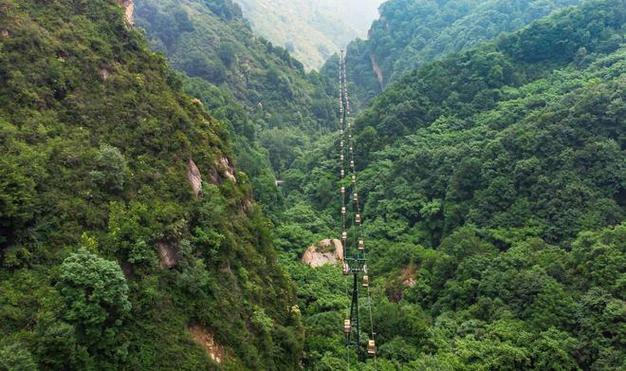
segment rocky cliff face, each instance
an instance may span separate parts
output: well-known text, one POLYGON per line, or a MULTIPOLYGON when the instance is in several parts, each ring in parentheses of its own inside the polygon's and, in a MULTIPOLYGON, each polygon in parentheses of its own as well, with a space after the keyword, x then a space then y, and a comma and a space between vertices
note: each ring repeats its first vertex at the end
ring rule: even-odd
POLYGON ((383 72, 381 68, 377 62, 376 58, 373 52, 371 53, 370 54, 370 58, 372 66, 373 71, 379 84, 381 91, 384 89, 384 76, 383 72))
POLYGON ((134 21, 134 0, 117 0, 118 4, 124 8, 125 10, 125 14, 126 20, 128 24, 133 25, 134 21))
POLYGON ((302 258, 302 262, 314 268, 329 264, 338 264, 342 263, 344 257, 342 244, 340 240, 332 239, 325 239, 309 247, 305 252, 302 258))

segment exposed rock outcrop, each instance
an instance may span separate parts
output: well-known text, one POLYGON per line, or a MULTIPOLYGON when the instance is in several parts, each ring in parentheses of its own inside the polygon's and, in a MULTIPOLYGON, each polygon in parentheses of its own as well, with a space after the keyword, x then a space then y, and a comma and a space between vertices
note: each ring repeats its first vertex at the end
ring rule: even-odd
POLYGON ((412 264, 402 268, 397 277, 393 280, 387 281, 385 289, 385 293, 388 299, 392 302, 398 302, 404 299, 405 290, 414 287, 417 283, 417 273, 418 267, 412 264))
POLYGON ((189 159, 187 166, 187 177, 196 198, 200 197, 202 190, 202 178, 199 170, 197 166, 193 160, 189 159))
POLYGON ((176 266, 178 262, 178 250, 174 244, 166 241, 157 241, 157 247, 159 251, 160 261, 161 267, 165 269, 170 269, 176 266))
POLYGON ((208 175, 209 179, 212 184, 219 185, 223 184, 226 179, 230 180, 234 183, 237 183, 237 179, 235 175, 235 169, 230 160, 226 156, 222 156, 219 160, 216 161, 215 166, 216 168, 210 170, 208 175))
POLYGON ((107 68, 101 68, 99 71, 99 76, 103 82, 109 79, 112 74, 112 72, 110 68, 106 67, 107 68))
POLYGON ((251 198, 245 198, 241 203, 240 211, 244 214, 248 214, 250 212, 254 209, 254 203, 251 198))
POLYGON ((341 264, 344 259, 344 253, 341 241, 336 239, 325 239, 309 247, 305 252, 302 258, 302 262, 314 268, 330 264, 341 264))
POLYGON ((219 364, 223 362, 225 354, 224 347, 218 344, 215 340, 213 335, 207 330, 197 325, 193 325, 188 328, 194 341, 199 345, 204 348, 212 360, 219 364))
POLYGON ((410 278, 402 282, 405 287, 411 288, 415 286, 417 282, 415 279, 416 278, 410 278))
POLYGON ((133 25, 134 23, 134 0, 117 0, 118 4, 124 8, 125 10, 125 15, 126 21, 129 25, 133 25))
POLYGON ((406 287, 414 287, 416 284, 416 272, 417 270, 415 266, 411 265, 406 267, 402 270, 401 281, 402 279, 402 285, 406 287))
POLYGON ((381 91, 383 90, 384 86, 384 75, 382 70, 378 64, 375 55, 372 53, 370 53, 370 58, 372 66, 373 71, 376 77, 380 87, 381 91))
POLYGON ((220 160, 220 165, 221 165, 224 176, 230 180, 234 183, 238 182, 234 174, 236 172, 235 171, 234 167, 230 161, 227 157, 223 156, 220 160))

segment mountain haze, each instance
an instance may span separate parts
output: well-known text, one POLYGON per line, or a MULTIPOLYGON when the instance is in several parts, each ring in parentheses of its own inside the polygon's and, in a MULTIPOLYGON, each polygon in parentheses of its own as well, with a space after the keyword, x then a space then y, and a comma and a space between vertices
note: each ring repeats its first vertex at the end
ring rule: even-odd
POLYGON ((377 8, 384 0, 239 0, 244 12, 244 16, 249 19, 254 29, 272 42, 289 50, 293 56, 302 62, 308 70, 320 68, 328 57, 345 47, 352 40, 358 37, 362 39, 366 36, 372 21, 378 17, 377 8))

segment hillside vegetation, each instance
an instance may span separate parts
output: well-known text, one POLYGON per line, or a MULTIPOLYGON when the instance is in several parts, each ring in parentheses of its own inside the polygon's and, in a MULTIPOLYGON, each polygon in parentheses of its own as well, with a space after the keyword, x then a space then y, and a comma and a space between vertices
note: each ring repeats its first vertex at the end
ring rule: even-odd
MULTIPOLYGON (((349 45, 347 58, 350 62, 349 80, 352 84, 354 98, 364 105, 381 92, 386 86, 402 77, 406 73, 431 61, 476 45, 483 41, 495 38, 504 32, 514 31, 535 20, 545 16, 557 9, 577 4, 579 0, 447 0, 440 1, 424 0, 390 0, 382 5, 380 18, 374 22, 369 33, 367 40, 356 40, 349 45)), ((324 69, 336 70, 336 60, 331 60, 324 69)))
POLYGON ((138 0, 137 5, 136 22, 139 27, 144 28, 154 49, 165 53, 173 66, 193 78, 199 78, 225 90, 249 110, 258 126, 265 128, 296 126, 318 131, 323 124, 328 128, 330 119, 335 116, 333 103, 315 80, 318 75, 305 75, 301 63, 290 56, 287 50, 255 35, 242 15, 240 7, 227 0, 214 0, 208 1, 192 0, 176 1, 138 0))
MULTIPOLYGON (((337 258, 331 249, 341 232, 340 173, 337 97, 338 58, 331 58, 320 73, 308 71, 288 50, 255 34, 241 7, 231 0, 135 0, 135 28, 124 20, 123 0, 0 0, 0 257, 0 370, 463 370, 625 370, 626 360, 626 0, 389 0, 367 39, 354 41, 348 48, 349 91, 355 96, 354 145, 370 290, 362 289, 361 327, 376 332, 377 358, 369 358, 346 347, 342 326, 350 304, 351 276, 343 276, 340 266, 309 267, 300 260, 309 245, 337 258)), ((302 20, 287 11, 293 2, 273 14, 263 10, 274 26, 302 20)))
POLYGON ((136 26, 146 31, 151 47, 164 53, 175 67, 188 76, 184 81, 184 90, 201 101, 210 112, 224 123, 233 135, 235 156, 240 168, 250 176, 255 197, 268 209, 278 209, 283 202, 275 184, 276 179, 310 143, 310 137, 330 129, 335 121, 334 100, 331 96, 335 88, 325 83, 318 73, 306 74, 301 63, 291 57, 286 49, 279 47, 253 33, 238 5, 226 0, 201 1, 197 0, 174 1, 136 0, 136 26))
MULTIPOLYGON (((333 93, 335 88, 327 86, 319 74, 305 74, 301 63, 291 57, 286 49, 274 46, 268 41, 255 35, 242 15, 240 7, 227 0, 215 0, 207 1, 193 0, 177 1, 137 0, 137 25, 145 29, 153 48, 165 53, 174 67, 184 72, 192 78, 186 85, 188 92, 198 97, 210 107, 212 111, 230 121, 239 139, 247 138, 247 144, 260 149, 259 143, 268 150, 272 167, 278 174, 293 161, 293 155, 307 144, 307 138, 315 133, 324 132, 334 127, 335 118, 333 93)), ((247 156, 251 160, 241 159, 244 169, 253 175, 261 172, 263 156, 247 156)), ((272 192, 269 186, 258 183, 258 196, 272 192)), ((238 152, 246 146, 236 146, 238 152)))
POLYGON ((301 352, 302 333, 293 288, 276 261, 267 222, 252 201, 249 177, 232 167, 232 151, 226 127, 207 114, 199 103, 182 93, 182 82, 166 65, 165 60, 151 52, 140 34, 124 24, 123 12, 116 1, 103 0, 46 2, 3 0, 0 5, 0 187, 0 370, 64 369, 182 369, 191 370, 223 368, 291 369, 297 366, 301 352), (204 180, 195 194, 187 178, 204 180))
MULTIPOLYGON (((510 35, 426 65, 389 86, 356 120, 360 177, 371 274, 375 279, 374 325, 379 345, 379 359, 368 363, 371 369, 560 369, 616 370, 626 368, 624 348, 626 313, 624 278, 626 274, 626 132, 626 63, 626 3, 622 0, 597 0, 545 17, 510 35)), ((288 198, 295 201, 278 230, 277 246, 288 253, 335 230, 340 205, 331 184, 337 184, 336 136, 327 136, 318 141, 318 149, 299 159, 286 175, 288 198)), ((295 266, 289 269, 300 286, 298 293, 307 331, 305 360, 312 369, 346 368, 346 352, 341 350, 342 335, 336 328, 345 314, 344 290, 339 270, 311 273, 310 269, 295 266)))

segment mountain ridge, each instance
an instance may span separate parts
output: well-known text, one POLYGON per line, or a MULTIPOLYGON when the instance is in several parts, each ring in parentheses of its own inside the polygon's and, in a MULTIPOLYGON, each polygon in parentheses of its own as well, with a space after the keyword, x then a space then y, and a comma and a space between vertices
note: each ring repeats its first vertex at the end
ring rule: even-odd
POLYGON ((269 223, 253 200, 249 177, 233 166, 233 151, 228 128, 208 114, 198 102, 182 92, 183 80, 168 66, 164 58, 150 51, 141 34, 128 25, 116 0, 38 2, 13 0, 0 3, 0 23, 9 30, 0 38, 0 140, 3 155, 0 165, 0 304, 0 369, 153 369, 290 368, 298 364, 301 332, 292 283, 278 264, 269 234, 269 223), (217 359, 193 341, 196 328, 224 349, 225 357, 217 359))
MULTIPOLYGON (((356 108, 368 103, 389 84, 400 79, 403 75, 424 64, 449 54, 474 46, 483 41, 491 40, 504 32, 512 32, 535 20, 545 16, 556 10, 579 3, 578 0, 535 1, 525 0, 491 0, 487 1, 467 0, 448 0, 439 2, 427 0, 391 0, 381 6, 381 17, 372 24, 367 40, 356 40, 347 46, 347 56, 352 65, 348 78, 351 84, 356 108)), ((321 72, 330 77, 336 68, 336 59, 330 59, 321 72)))

